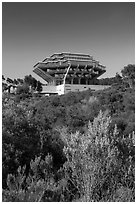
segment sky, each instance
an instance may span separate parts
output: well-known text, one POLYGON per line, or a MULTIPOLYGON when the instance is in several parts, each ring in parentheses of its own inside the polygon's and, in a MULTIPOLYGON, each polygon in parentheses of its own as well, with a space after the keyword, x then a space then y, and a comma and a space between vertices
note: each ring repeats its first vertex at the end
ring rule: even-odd
POLYGON ((32 2, 2 2, 2 72, 6 77, 15 78, 25 78, 23 77, 30 74, 37 79, 36 75, 33 71, 33 66, 39 61, 55 53, 67 52, 88 54, 92 56, 95 60, 99 60, 100 63, 106 66, 106 73, 102 75, 103 78, 108 77, 113 77, 118 72, 119 74, 126 64, 135 64, 135 3, 131 2, 111 2, 107 3, 103 2, 89 2, 85 3, 79 2, 44 2, 40 3, 32 2))

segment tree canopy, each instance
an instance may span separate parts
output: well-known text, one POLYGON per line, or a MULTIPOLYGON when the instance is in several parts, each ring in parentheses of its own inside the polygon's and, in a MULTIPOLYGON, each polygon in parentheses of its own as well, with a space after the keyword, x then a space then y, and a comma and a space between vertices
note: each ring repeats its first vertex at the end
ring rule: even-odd
POLYGON ((130 65, 125 66, 123 70, 122 68, 121 74, 122 72, 122 78, 123 76, 124 82, 126 82, 129 86, 130 88, 134 87, 135 83, 135 65, 129 64, 130 65))

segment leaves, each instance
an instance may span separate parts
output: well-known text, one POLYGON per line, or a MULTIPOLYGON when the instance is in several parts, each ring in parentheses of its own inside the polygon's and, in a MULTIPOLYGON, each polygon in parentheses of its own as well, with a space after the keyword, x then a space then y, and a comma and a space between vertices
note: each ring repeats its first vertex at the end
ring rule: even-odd
MULTIPOLYGON (((135 92, 134 87, 130 88, 126 85, 121 83, 121 77, 117 75, 118 84, 106 90, 94 92, 90 90, 84 92, 74 93, 70 93, 60 96, 41 97, 32 95, 20 94, 19 98, 15 95, 3 94, 3 116, 2 126, 3 138, 2 150, 3 152, 3 201, 29 202, 40 201, 58 201, 62 202, 69 201, 88 201, 99 202, 121 200, 125 199, 125 192, 128 191, 131 196, 130 200, 134 200, 135 164, 135 136, 134 132, 135 128, 135 92), (119 192, 124 194, 120 199, 119 192)), ((24 83, 31 84, 29 76, 24 83)))
POLYGON ((126 83, 128 83, 129 87, 132 88, 134 87, 135 83, 135 65, 130 64, 126 66, 125 66, 123 70, 121 71, 123 78, 126 83))

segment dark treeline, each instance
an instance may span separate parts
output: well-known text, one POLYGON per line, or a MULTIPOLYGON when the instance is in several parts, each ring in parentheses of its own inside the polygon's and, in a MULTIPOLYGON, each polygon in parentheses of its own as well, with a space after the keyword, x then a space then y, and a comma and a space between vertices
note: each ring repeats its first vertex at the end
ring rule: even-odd
POLYGON ((2 77, 2 91, 4 92, 8 90, 8 92, 10 92, 10 88, 13 87, 15 88, 16 86, 16 90, 12 92, 19 95, 20 94, 26 93, 27 95, 29 92, 33 93, 31 92, 37 91, 38 93, 42 91, 42 83, 30 75, 26 75, 23 79, 18 78, 13 80, 10 78, 8 78, 6 79, 3 74, 2 77))
POLYGON ((114 80, 111 87, 105 90, 94 92, 90 90, 82 92, 69 93, 61 96, 44 96, 25 93, 21 91, 16 93, 16 95, 3 93, 3 116, 2 120, 3 142, 2 146, 3 190, 3 201, 29 202, 40 201, 46 202, 51 201, 80 201, 84 202, 89 201, 100 202, 109 201, 114 202, 135 201, 135 145, 134 141, 135 121, 135 65, 128 65, 121 71, 122 77, 117 74, 117 81, 114 80))

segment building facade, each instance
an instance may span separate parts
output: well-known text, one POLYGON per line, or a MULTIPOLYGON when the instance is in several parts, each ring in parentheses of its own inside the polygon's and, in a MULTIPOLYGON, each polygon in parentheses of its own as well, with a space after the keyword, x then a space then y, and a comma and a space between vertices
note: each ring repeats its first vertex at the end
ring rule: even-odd
POLYGON ((54 54, 40 62, 34 65, 33 70, 40 77, 45 80, 45 84, 43 87, 43 93, 48 94, 60 94, 58 95, 64 94, 71 91, 81 91, 89 89, 96 90, 100 90, 108 87, 109 86, 93 85, 93 81, 106 72, 106 67, 99 63, 99 61, 94 60, 92 56, 83 54, 64 53, 60 53, 58 54, 54 54))

